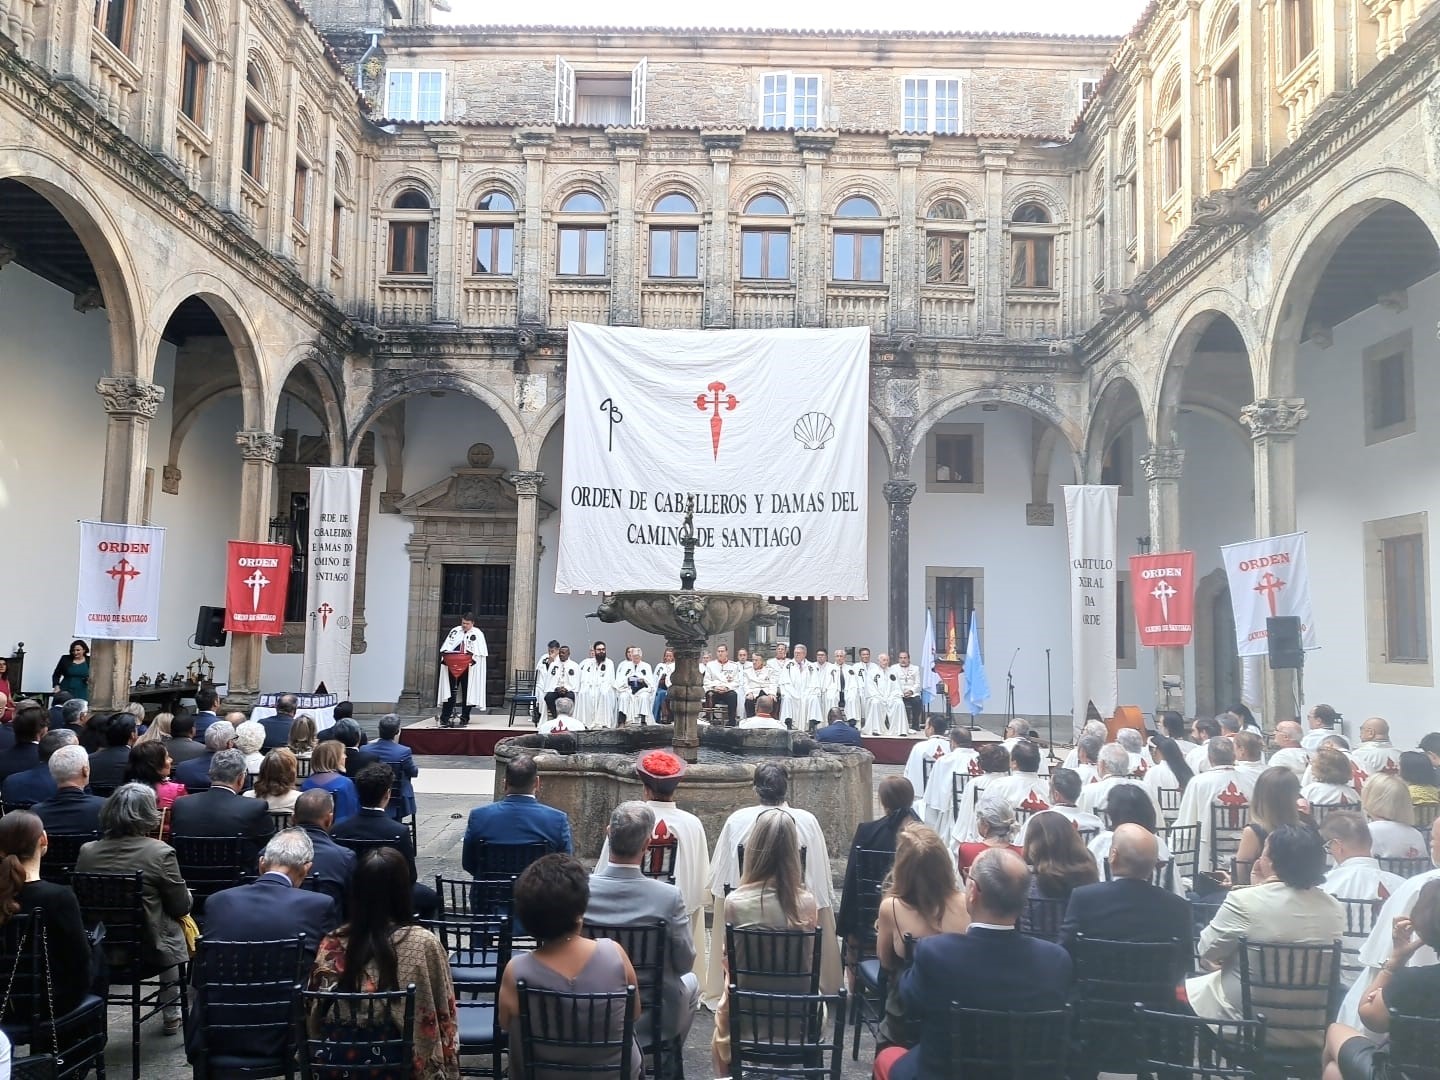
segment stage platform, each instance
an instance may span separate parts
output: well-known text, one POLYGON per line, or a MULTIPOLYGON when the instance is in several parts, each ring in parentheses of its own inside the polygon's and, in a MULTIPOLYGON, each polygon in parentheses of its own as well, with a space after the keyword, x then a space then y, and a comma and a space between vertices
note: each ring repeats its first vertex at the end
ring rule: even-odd
MULTIPOLYGON (((415 755, 473 756, 492 757, 496 744, 503 738, 532 733, 536 727, 527 719, 518 718, 515 727, 507 726, 507 713, 490 713, 482 715, 472 715, 470 726, 463 728, 441 728, 435 718, 429 717, 405 723, 398 742, 410 748, 415 755)), ((865 737, 862 743, 879 764, 904 765, 915 741, 915 737, 865 737)), ((971 734, 975 743, 999 741, 1000 735, 978 728, 971 734)))

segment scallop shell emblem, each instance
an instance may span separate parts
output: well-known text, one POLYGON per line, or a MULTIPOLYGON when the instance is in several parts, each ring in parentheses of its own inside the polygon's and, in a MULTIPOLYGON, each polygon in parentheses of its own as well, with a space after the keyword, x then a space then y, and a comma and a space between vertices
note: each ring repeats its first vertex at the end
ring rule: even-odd
POLYGON ((814 450, 823 449, 827 442, 834 437, 835 429, 832 420, 823 412, 809 412, 801 416, 795 423, 793 430, 794 437, 805 450, 814 450))

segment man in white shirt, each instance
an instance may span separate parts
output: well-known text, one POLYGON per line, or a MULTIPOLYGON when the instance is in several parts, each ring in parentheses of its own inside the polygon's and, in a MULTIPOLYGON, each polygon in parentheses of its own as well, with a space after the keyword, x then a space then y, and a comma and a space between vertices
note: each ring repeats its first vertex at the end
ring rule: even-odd
POLYGON ((756 714, 740 722, 739 727, 744 729, 755 730, 786 730, 787 725, 774 715, 774 711, 777 707, 775 698, 769 695, 761 695, 756 701, 756 714))
POLYGON ((611 728, 615 726, 616 706, 614 685, 615 665, 606 655, 606 644, 598 640, 593 646, 592 655, 580 664, 576 714, 577 719, 589 729, 602 728, 611 728))
POLYGON ((738 663, 729 660, 728 645, 722 644, 716 648, 716 658, 705 665, 702 671, 702 687, 708 709, 720 704, 725 707, 727 721, 732 725, 738 720, 741 673, 738 663))
POLYGON ((812 681, 812 689, 816 696, 815 715, 818 719, 828 717, 830 709, 840 707, 842 674, 841 667, 844 656, 843 647, 828 655, 824 650, 817 651, 817 660, 812 681))
POLYGON ((880 653, 878 665, 874 665, 867 688, 867 709, 863 734, 870 736, 900 735, 904 732, 905 722, 904 707, 900 695, 898 674, 889 663, 888 653, 880 653))
POLYGON ((1080 811, 1102 817, 1108 804, 1109 793, 1116 785, 1127 784, 1136 786, 1145 792, 1155 808, 1157 823, 1161 814, 1157 799, 1141 781, 1130 777, 1131 766, 1129 754, 1118 742, 1104 745, 1100 752, 1097 770, 1099 778, 1096 782, 1085 786, 1076 804, 1080 811))
POLYGON ((910 732, 918 732, 922 728, 923 682, 922 672, 918 666, 911 664, 909 652, 901 650, 898 656, 898 662, 893 669, 898 677, 901 698, 910 732))
POLYGON ((1015 810, 1026 810, 1032 812, 1049 809, 1049 783, 1039 775, 1041 752, 1038 744, 1028 739, 1019 739, 1010 751, 1011 767, 1010 775, 992 782, 986 789, 987 794, 1003 798, 1015 810))
POLYGON ((751 658, 751 664, 743 673, 744 714, 748 718, 756 715, 757 703, 760 697, 765 696, 775 697, 776 685, 773 670, 769 667, 759 651, 751 658))
MULTIPOLYGON (((1103 746, 1108 736, 1108 730, 1104 722, 1094 721, 1087 721, 1082 728, 1076 744, 1067 755, 1063 762, 1062 767, 1075 770, 1080 761, 1078 749, 1079 740, 1089 736, 1099 741, 1095 745, 1097 755, 1100 746, 1103 746)), ((1098 761, 1098 756, 1091 758, 1089 763, 1093 765, 1098 761)))
POLYGON ((637 646, 627 646, 624 659, 617 667, 614 684, 620 725, 632 721, 643 726, 649 716, 654 693, 655 679, 650 665, 643 660, 643 651, 637 646))
POLYGON ((1311 754, 1301 746, 1303 736, 1299 723, 1295 721, 1282 721, 1276 725, 1273 738, 1276 749, 1270 760, 1271 767, 1284 767, 1295 773, 1297 779, 1303 778, 1308 767, 1311 754))
POLYGON ((583 725, 573 716, 574 702, 572 698, 557 698, 555 702, 556 710, 556 717, 544 719, 537 727, 537 732, 542 735, 573 733, 584 730, 583 725))
MULTIPOLYGON (((670 837, 676 837, 674 880, 683 897, 691 928, 691 935, 695 950, 694 975, 703 981, 706 965, 706 936, 704 915, 708 893, 710 858, 708 843, 703 824, 697 816, 676 806, 675 793, 685 773, 685 763, 669 751, 656 750, 643 755, 636 766, 636 774, 644 786, 644 802, 656 817, 654 840, 663 841, 670 837)), ((608 839, 596 863, 596 872, 608 864, 608 839)))
POLYGON ((1355 811, 1333 811, 1326 816, 1319 830, 1335 866, 1327 874, 1320 888, 1336 898, 1358 900, 1380 900, 1393 895, 1406 881, 1402 876, 1381 869, 1372 854, 1372 839, 1368 825, 1362 813, 1355 811))
POLYGON ((558 658, 559 648, 559 640, 552 639, 547 646, 547 652, 537 660, 535 671, 535 697, 537 704, 533 710, 533 717, 538 724, 541 718, 540 707, 538 703, 544 701, 546 694, 550 691, 549 678, 549 667, 558 658))
POLYGON ((1070 820, 1078 830, 1094 830, 1093 836, 1105 830, 1105 823, 1099 816, 1079 810, 1077 803, 1084 786, 1076 772, 1062 767, 1053 771, 1050 777, 1050 811, 1058 813, 1070 820))
POLYGON ((1218 802, 1226 806, 1248 805, 1259 774, 1252 772, 1240 772, 1235 769, 1235 745, 1232 740, 1217 736, 1208 740, 1206 746, 1210 767, 1207 771, 1196 775, 1185 789, 1173 824, 1180 826, 1199 825, 1198 867, 1207 872, 1211 867, 1211 839, 1212 805, 1218 802))
POLYGON ((782 699, 779 715, 788 728, 803 732, 809 730, 814 702, 810 692, 813 664, 808 658, 807 646, 797 643, 793 648, 793 655, 789 672, 789 690, 782 699))
POLYGON ((917 816, 924 820, 925 796, 927 782, 925 761, 931 762, 929 776, 934 777, 936 764, 950 751, 949 722, 945 716, 932 714, 927 719, 924 739, 913 746, 908 756, 904 770, 905 778, 909 780, 916 795, 914 810, 917 816))
POLYGON ((736 810, 725 822, 713 851, 709 882, 714 911, 714 926, 720 928, 711 934, 708 971, 702 1002, 712 1009, 717 1005, 724 987, 722 952, 724 936, 724 900, 727 889, 740 885, 740 870, 737 847, 745 842, 756 820, 763 812, 777 808, 787 811, 795 821, 803 855, 805 887, 814 895, 818 909, 822 948, 820 987, 821 993, 834 994, 841 986, 841 969, 833 908, 835 903, 829 858, 823 833, 813 813, 787 804, 788 778, 783 766, 765 761, 754 769, 754 783, 758 804, 736 810))
POLYGON ((948 836, 954 823, 953 778, 957 769, 964 775, 970 776, 978 755, 972 746, 971 734, 968 728, 958 724, 951 727, 949 734, 949 751, 935 762, 925 791, 923 820, 942 837, 948 836))
POLYGON ((562 699, 569 700, 573 706, 575 699, 575 692, 579 685, 579 665, 570 659, 570 649, 568 645, 559 647, 556 658, 547 666, 546 679, 547 689, 543 696, 548 716, 552 721, 557 715, 557 702, 562 699))
POLYGON ((870 650, 861 648, 854 662, 843 666, 843 691, 844 705, 847 715, 854 723, 863 725, 866 715, 867 695, 869 687, 870 667, 870 650))
POLYGON ((1309 727, 1301 743, 1303 749, 1312 752, 1318 750, 1326 737, 1340 732, 1340 723, 1342 716, 1330 706, 1322 703, 1312 707, 1307 716, 1309 727))
POLYGON ((1186 763, 1196 776, 1210 767, 1207 745, 1210 739, 1223 737, 1220 721, 1212 717, 1197 717, 1192 724, 1192 738, 1197 747, 1186 756, 1186 763))
POLYGON ((1236 770, 1253 772, 1257 776, 1267 768, 1264 758, 1264 741, 1262 737, 1250 731, 1242 731, 1233 736, 1232 740, 1236 747, 1236 770))
POLYGON ((1098 765, 1099 755, 1104 743, 1104 737, 1086 733, 1079 738, 1070 756, 1074 759, 1074 765, 1067 766, 1080 778, 1082 785, 1088 785, 1098 780, 1098 765))
POLYGON ((1126 727, 1118 730, 1116 736, 1116 741, 1129 755, 1131 768, 1130 775, 1135 778, 1142 779, 1149 766, 1149 762, 1144 750, 1144 737, 1141 732, 1133 728, 1126 727))
MULTIPOLYGON (((1394 919, 1409 916, 1420 892, 1430 882, 1440 880, 1440 869, 1436 869, 1408 879, 1394 891, 1376 917, 1372 930, 1357 958, 1363 969, 1345 997, 1338 1016, 1338 1022, 1360 1030, 1373 1039, 1379 1040, 1381 1036, 1365 1028, 1360 1020, 1358 1010, 1380 970, 1393 953, 1394 919)), ((1440 961, 1433 949, 1423 946, 1409 959, 1409 967, 1432 965, 1440 961)), ((1440 868, 1440 819, 1436 819, 1430 831, 1430 852, 1433 865, 1440 868)))
POLYGON ((1401 751, 1391 743, 1388 722, 1378 717, 1371 717, 1362 724, 1360 732, 1361 743, 1351 751, 1351 758, 1368 775, 1384 772, 1398 773, 1401 751))

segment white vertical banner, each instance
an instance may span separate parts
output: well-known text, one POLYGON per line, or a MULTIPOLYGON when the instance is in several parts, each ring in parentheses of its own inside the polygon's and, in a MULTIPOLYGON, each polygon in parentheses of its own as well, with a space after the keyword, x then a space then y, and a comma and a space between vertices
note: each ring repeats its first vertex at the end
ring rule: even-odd
POLYGON ((1113 715, 1117 702, 1116 603, 1116 543, 1118 516, 1118 488, 1110 485, 1072 485, 1063 487, 1067 521, 1072 617, 1072 677, 1074 729, 1077 736, 1091 707, 1104 719, 1113 715))
POLYGON ((351 646, 362 470, 353 468, 311 468, 308 531, 306 539, 307 567, 307 625, 300 687, 294 689, 313 693, 322 682, 327 692, 343 699, 350 697, 351 646))
POLYGON ((159 640, 159 613, 165 529, 136 525, 81 521, 79 572, 74 633, 79 638, 119 640, 159 640))
POLYGON ((1318 648, 1309 584, 1306 533, 1292 533, 1269 538, 1222 546, 1221 551, 1227 577, 1236 629, 1238 656, 1268 656, 1267 617, 1299 616, 1304 650, 1318 648))

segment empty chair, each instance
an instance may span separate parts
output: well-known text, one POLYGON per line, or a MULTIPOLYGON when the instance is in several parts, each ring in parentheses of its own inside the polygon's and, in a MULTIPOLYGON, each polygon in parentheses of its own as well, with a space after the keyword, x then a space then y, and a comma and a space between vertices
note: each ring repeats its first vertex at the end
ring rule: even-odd
POLYGON ((351 1080, 356 1076, 376 1075, 397 1080, 410 1076, 413 1069, 416 989, 413 983, 402 990, 373 993, 342 993, 327 991, 302 991, 300 995, 305 1035, 302 1041, 300 1057, 302 1076, 309 1080, 351 1080))
POLYGON ((839 1080, 845 1021, 845 994, 843 990, 834 995, 769 993, 731 988, 729 996, 731 1065, 731 1080, 742 1080, 746 1077, 782 1077, 797 1080, 839 1080), (827 1033, 827 1015, 831 1022, 827 1033))
POLYGON ((1178 937, 1165 942, 1108 941, 1078 933, 1069 950, 1075 965, 1075 982, 1072 994, 1075 1012, 1077 1055, 1088 1070, 1128 1073, 1133 1061, 1130 1041, 1133 1028, 1133 1009, 1136 1004, 1159 1009, 1176 1008, 1177 990, 1190 961, 1190 954, 1178 937))
POLYGON ((639 994, 633 985, 615 993, 571 993, 533 988, 522 979, 517 981, 519 1039, 511 1039, 511 1076, 520 1076, 527 1080, 558 1080, 562 1077, 591 1076, 607 1080, 637 1080, 640 1075, 640 1052, 634 1037, 639 994))
POLYGON ((499 1026, 498 997, 501 979, 510 960, 512 944, 510 918, 501 916, 465 916, 421 922, 439 938, 445 951, 456 996, 457 1013, 456 1022, 460 1056, 489 1055, 491 1059, 491 1075, 500 1076, 501 1057, 508 1041, 499 1026))
POLYGON ((675 1048, 667 1046, 664 1039, 664 1001, 663 982, 666 963, 667 925, 663 919, 647 925, 607 925, 586 921, 582 930, 587 938, 612 940, 622 948, 629 959, 636 975, 636 983, 643 1012, 637 1033, 640 1044, 651 1061, 648 1072, 655 1077, 665 1076, 665 1056, 675 1048))
POLYGON ((1152 1010, 1136 1005, 1134 1012, 1132 1065, 1126 1071, 1163 1080, 1254 1080, 1262 1075, 1266 1035, 1266 1020, 1220 1021, 1186 1015, 1162 1009, 1152 1010))
POLYGON ((252 841, 240 836, 225 837, 187 836, 173 835, 171 839, 180 871, 196 900, 200 901, 216 892, 237 886, 256 871, 252 841))
POLYGON ((527 717, 531 716, 537 705, 537 696, 536 692, 537 674, 536 670, 515 669, 510 687, 506 690, 510 701, 509 714, 507 726, 513 726, 517 715, 522 713, 527 717))
POLYGON ((400 768, 391 765, 393 777, 387 810, 399 821, 409 828, 412 851, 418 851, 418 819, 416 814, 409 809, 409 803, 405 794, 405 785, 406 777, 400 768))
POLYGON ((303 934, 293 938, 256 942, 231 942, 202 937, 198 942, 192 970, 193 1009, 197 1011, 196 1038, 190 1058, 196 1080, 242 1072, 258 1076, 291 1073, 296 1047, 294 1016, 296 995, 302 988, 308 961, 303 934))
POLYGON ((947 1020, 948 1050, 945 1075, 952 1080, 974 1080, 976 1076, 1009 1080, 1064 1080, 1070 1053, 1071 1013, 1067 1010, 1028 1012, 1007 1012, 967 1009, 952 1003, 947 1020))
POLYGON ((895 861, 895 851, 864 848, 857 844, 852 848, 848 870, 853 871, 854 887, 852 897, 855 913, 843 912, 845 926, 850 928, 847 961, 866 968, 865 976, 857 978, 851 1009, 854 1028, 854 1054, 857 1058, 862 1023, 877 1038, 885 1010, 884 992, 888 989, 888 980, 883 979, 877 955, 876 924, 887 878, 895 861))
POLYGON ((1298 1075, 1310 1075, 1324 1043, 1325 1030, 1338 1005, 1340 941, 1322 945, 1303 945, 1254 942, 1241 938, 1239 956, 1243 1018, 1253 1020, 1263 1015, 1267 1022, 1266 1067, 1305 1070, 1298 1075))

